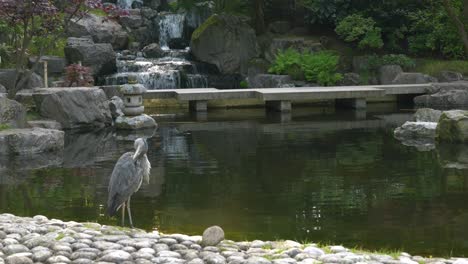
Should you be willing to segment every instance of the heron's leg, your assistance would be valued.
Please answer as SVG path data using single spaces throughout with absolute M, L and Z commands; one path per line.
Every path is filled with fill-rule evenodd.
M 122 211 L 122 226 L 126 225 L 124 224 L 125 222 L 125 201 L 122 205 L 121 209 Z
M 131 228 L 133 228 L 132 215 L 131 216 L 130 202 L 130 198 L 132 197 L 129 197 L 127 201 L 127 207 L 129 219 L 130 224 Z

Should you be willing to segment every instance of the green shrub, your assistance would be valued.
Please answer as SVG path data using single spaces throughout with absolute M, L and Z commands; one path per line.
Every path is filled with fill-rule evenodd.
M 11 128 L 10 125 L 6 124 L 0 124 L 0 131 L 10 129 Z
M 376 55 L 372 55 L 368 56 L 368 67 L 367 65 L 368 70 L 374 71 L 378 70 L 381 66 L 386 65 L 397 65 L 401 66 L 404 70 L 409 70 L 415 67 L 415 61 L 407 56 L 403 54 L 389 54 L 381 56 Z
M 307 52 L 301 53 L 291 48 L 285 51 L 279 52 L 274 63 L 269 70 L 270 73 L 281 74 L 289 74 L 293 79 L 300 80 L 304 79 L 310 82 L 315 82 L 325 86 L 333 85 L 342 79 L 342 75 L 337 72 L 337 67 L 339 60 L 339 56 L 329 51 L 323 51 L 315 53 Z
M 288 74 L 288 70 L 292 67 L 301 67 L 302 63 L 301 62 L 301 58 L 302 54 L 296 50 L 291 48 L 288 49 L 284 51 L 280 51 L 277 55 L 275 61 L 269 70 L 270 73 L 281 74 Z
M 354 14 L 346 17 L 339 22 L 335 30 L 338 35 L 347 42 L 357 42 L 359 48 L 361 49 L 372 48 L 377 49 L 383 47 L 383 42 L 382 37 L 381 28 L 375 26 L 376 22 L 371 18 L 366 18 L 358 14 Z
M 244 80 L 242 81 L 241 81 L 239 85 L 241 89 L 242 88 L 248 88 L 248 82 Z
M 327 51 L 315 53 L 307 53 L 303 54 L 303 59 L 302 66 L 306 80 L 314 82 L 317 82 L 321 85 L 329 86 L 335 84 L 343 78 L 341 74 L 337 73 L 337 67 L 339 60 L 339 56 Z

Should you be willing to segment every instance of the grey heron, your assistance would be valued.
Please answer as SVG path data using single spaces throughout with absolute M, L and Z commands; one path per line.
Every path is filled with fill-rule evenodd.
M 122 155 L 117 162 L 113 170 L 108 187 L 107 213 L 111 216 L 115 215 L 118 210 L 122 208 L 122 225 L 124 225 L 125 213 L 125 206 L 127 209 L 130 225 L 133 229 L 133 224 L 130 206 L 130 199 L 132 195 L 138 191 L 141 186 L 142 182 L 149 183 L 149 178 L 151 166 L 146 154 L 148 150 L 148 145 L 145 139 L 139 138 L 134 141 L 135 152 L 128 152 Z

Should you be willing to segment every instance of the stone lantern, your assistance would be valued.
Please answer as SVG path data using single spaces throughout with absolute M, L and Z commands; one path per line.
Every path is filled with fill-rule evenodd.
M 143 95 L 147 89 L 142 85 L 137 83 L 135 78 L 129 78 L 128 84 L 122 85 L 120 88 L 120 92 L 122 93 L 124 106 L 123 111 L 122 111 L 124 115 L 116 118 L 115 124 L 118 129 L 133 130 L 153 128 L 157 127 L 157 124 L 153 118 L 145 114 L 144 115 Z
M 142 85 L 137 83 L 135 79 L 129 77 L 129 83 L 121 86 L 120 91 L 123 95 L 124 107 L 123 112 L 125 116 L 136 116 L 140 115 L 144 113 L 143 98 L 143 94 L 146 92 L 146 88 Z

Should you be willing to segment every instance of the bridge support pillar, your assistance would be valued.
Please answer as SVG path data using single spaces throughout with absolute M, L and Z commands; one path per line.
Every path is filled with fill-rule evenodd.
M 357 109 L 366 109 L 367 105 L 366 99 L 364 98 L 354 98 L 350 99 L 337 99 L 336 101 L 336 105 L 342 107 Z
M 197 100 L 195 101 L 189 101 L 189 108 L 191 112 L 207 112 L 207 101 L 205 100 Z
M 292 107 L 290 101 L 283 101 L 277 100 L 279 101 L 266 101 L 265 104 L 267 109 L 280 112 L 291 112 Z

